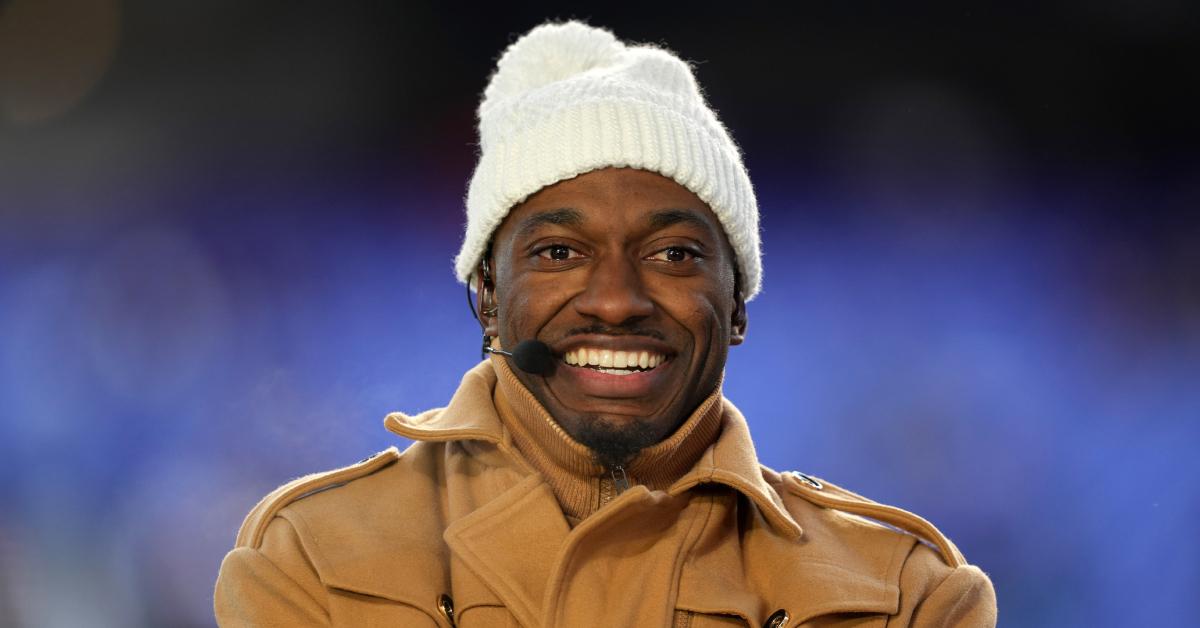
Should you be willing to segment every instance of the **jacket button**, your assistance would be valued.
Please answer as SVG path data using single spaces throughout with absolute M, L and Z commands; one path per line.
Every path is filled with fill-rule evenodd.
M 763 628 L 780 628 L 784 626 L 790 618 L 789 614 L 783 609 L 779 609 L 772 614 L 763 624 Z
M 437 604 L 438 611 L 449 623 L 452 627 L 456 625 L 454 614 L 453 600 L 449 595 L 443 594 L 438 597 Z

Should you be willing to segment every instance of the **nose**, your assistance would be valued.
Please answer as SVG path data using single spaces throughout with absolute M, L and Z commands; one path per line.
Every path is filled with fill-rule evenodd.
M 647 295 L 637 261 L 621 256 L 601 258 L 593 262 L 584 291 L 575 297 L 574 306 L 579 314 L 613 326 L 631 323 L 650 316 L 653 312 L 654 304 Z

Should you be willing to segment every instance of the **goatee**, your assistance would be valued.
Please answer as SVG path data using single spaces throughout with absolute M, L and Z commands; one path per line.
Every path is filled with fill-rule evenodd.
M 584 422 L 578 433 L 573 435 L 577 441 L 591 449 L 594 459 L 606 469 L 611 470 L 619 466 L 625 466 L 642 450 L 658 442 L 662 437 L 651 423 L 640 419 L 618 426 L 599 418 L 593 418 Z

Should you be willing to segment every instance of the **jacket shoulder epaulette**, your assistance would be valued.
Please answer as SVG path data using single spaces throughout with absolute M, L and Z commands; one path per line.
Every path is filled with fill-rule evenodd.
M 400 455 L 396 447 L 390 447 L 355 464 L 334 470 L 310 474 L 291 481 L 277 488 L 262 499 L 250 512 L 245 519 L 237 535 L 236 546 L 256 548 L 260 545 L 266 527 L 280 510 L 291 503 L 318 492 L 339 486 L 356 479 L 370 475 L 395 462 Z
M 943 560 L 951 567 L 958 567 L 967 564 L 965 559 L 956 546 L 930 522 L 915 514 L 900 508 L 879 503 L 823 480 L 800 472 L 790 471 L 781 474 L 783 483 L 791 493 L 821 507 L 843 511 L 885 524 L 911 534 L 937 550 Z

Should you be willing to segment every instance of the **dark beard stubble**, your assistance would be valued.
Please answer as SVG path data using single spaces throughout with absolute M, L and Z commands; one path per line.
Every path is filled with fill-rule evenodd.
M 651 424 L 641 419 L 619 426 L 599 418 L 593 417 L 586 421 L 574 436 L 576 440 L 590 449 L 595 460 L 606 469 L 611 470 L 619 466 L 625 466 L 642 450 L 660 441 L 662 436 Z

